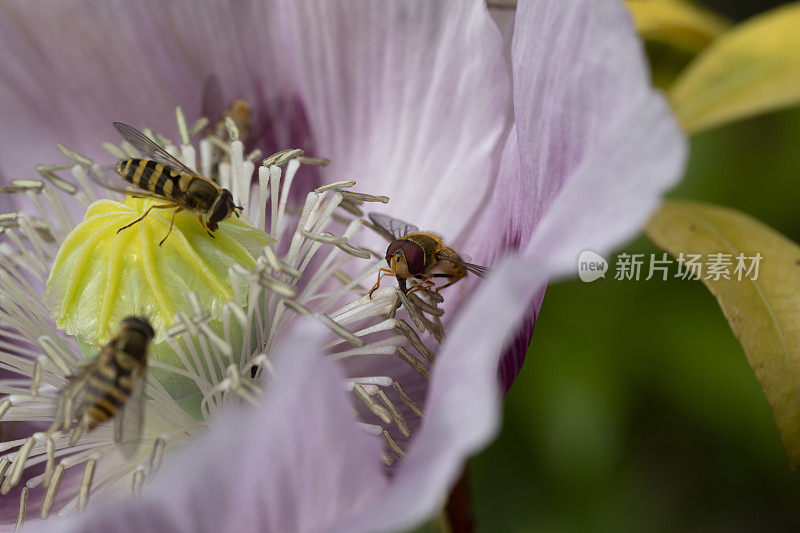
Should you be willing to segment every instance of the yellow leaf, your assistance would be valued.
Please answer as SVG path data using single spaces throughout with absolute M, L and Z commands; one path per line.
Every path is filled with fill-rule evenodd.
M 704 261 L 709 254 L 721 253 L 733 256 L 729 280 L 702 279 L 704 283 L 717 299 L 735 335 L 742 345 L 749 363 L 761 384 L 772 410 L 792 467 L 800 465 L 800 246 L 752 217 L 731 209 L 700 203 L 668 200 L 650 222 L 646 231 L 653 241 L 676 257 L 680 254 L 702 254 Z M 741 253 L 750 258 L 758 252 L 762 256 L 756 281 L 745 275 L 740 282 L 734 274 L 735 257 Z M 702 276 L 707 276 L 705 263 Z
M 674 83 L 669 95 L 678 119 L 686 131 L 694 132 L 744 117 L 800 103 L 800 3 L 793 3 L 772 10 L 753 18 L 725 33 L 704 50 L 686 69 Z
M 688 2 L 681 0 L 626 0 L 626 4 L 633 18 L 637 31 L 646 39 L 662 42 L 692 52 L 699 52 L 726 30 L 731 25 L 726 19 L 712 12 L 699 8 Z

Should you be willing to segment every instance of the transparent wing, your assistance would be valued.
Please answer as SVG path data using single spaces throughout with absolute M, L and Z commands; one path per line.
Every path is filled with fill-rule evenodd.
M 65 432 L 72 428 L 75 422 L 79 423 L 86 407 L 86 403 L 83 393 L 89 378 L 99 366 L 105 364 L 111 354 L 107 346 L 103 346 L 94 358 L 80 362 L 75 374 L 68 377 L 68 384 L 61 392 L 59 398 L 56 417 L 52 429 L 61 429 Z
M 130 396 L 115 417 L 115 441 L 122 444 L 123 453 L 127 456 L 135 452 L 141 440 L 144 416 L 144 390 L 146 382 L 146 368 L 143 366 L 135 371 L 131 376 L 133 384 Z
M 383 230 L 384 236 L 389 240 L 399 239 L 410 233 L 419 231 L 418 227 L 412 224 L 382 214 L 374 213 L 369 213 L 368 216 L 373 223 L 381 230 Z
M 460 262 L 460 263 L 467 271 L 476 275 L 481 278 L 485 278 L 493 271 L 488 267 L 482 266 L 464 261 Z
M 168 153 L 161 147 L 141 132 L 126 124 L 119 122 L 113 122 L 114 126 L 122 136 L 125 139 L 139 151 L 144 159 L 150 159 L 169 167 L 194 175 L 196 173 L 187 167 L 180 161 Z
M 135 186 L 123 179 L 116 171 L 113 167 L 104 167 L 94 166 L 88 170 L 88 175 L 94 182 L 107 189 L 124 194 L 129 195 L 146 198 L 151 198 L 161 200 L 168 200 L 166 197 L 158 195 Z
M 441 261 L 447 261 L 453 263 L 462 267 L 468 271 L 482 278 L 486 278 L 491 272 L 491 268 L 475 264 L 470 262 L 470 257 L 466 255 L 463 255 L 459 257 L 453 257 L 449 255 L 441 254 L 437 254 L 437 258 Z

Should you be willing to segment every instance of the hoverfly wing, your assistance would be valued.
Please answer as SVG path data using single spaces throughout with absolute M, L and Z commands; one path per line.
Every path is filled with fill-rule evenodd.
M 437 254 L 437 259 L 441 261 L 445 261 L 453 263 L 460 266 L 469 272 L 474 274 L 481 278 L 486 278 L 490 274 L 492 270 L 491 268 L 471 263 L 471 258 L 467 255 L 460 255 L 460 257 L 455 258 L 449 255 Z
M 369 213 L 368 216 L 375 226 L 379 227 L 379 232 L 390 241 L 401 238 L 410 233 L 420 231 L 417 226 L 389 216 L 377 213 Z
M 126 195 L 138 197 L 155 199 L 163 201 L 166 197 L 158 195 L 135 186 L 122 178 L 113 167 L 104 167 L 94 166 L 89 168 L 87 174 L 94 182 L 106 189 Z
M 114 126 L 122 136 L 126 140 L 141 153 L 143 159 L 150 159 L 168 167 L 190 174 L 196 174 L 196 172 L 188 168 L 179 160 L 170 154 L 144 134 L 138 130 L 126 124 L 119 122 L 113 122 Z
M 146 371 L 144 366 L 133 372 L 130 377 L 133 381 L 130 395 L 115 417 L 114 437 L 115 441 L 122 444 L 123 453 L 127 458 L 136 451 L 141 440 L 144 417 L 144 391 L 146 383 Z
M 103 346 L 97 356 L 91 359 L 80 361 L 74 375 L 67 377 L 68 382 L 65 388 L 61 391 L 57 405 L 57 413 L 51 429 L 56 430 L 61 429 L 65 432 L 75 428 L 75 423 L 80 424 L 80 419 L 86 407 L 86 403 L 83 392 L 96 368 L 101 365 L 111 356 L 110 351 Z
M 485 278 L 492 272 L 491 268 L 471 263 L 465 261 L 459 262 L 467 271 L 476 275 L 481 278 Z

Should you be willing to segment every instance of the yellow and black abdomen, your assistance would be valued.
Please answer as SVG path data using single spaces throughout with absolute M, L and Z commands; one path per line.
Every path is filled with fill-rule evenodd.
M 182 181 L 186 182 L 187 176 L 176 170 L 152 160 L 133 158 L 119 161 L 116 166 L 116 171 L 127 181 L 137 187 L 168 199 L 176 199 L 183 196 L 185 187 L 181 187 Z
M 122 357 L 131 357 L 123 352 L 119 352 L 109 359 L 107 364 L 96 367 L 94 372 L 88 377 L 86 385 L 83 391 L 81 400 L 89 419 L 88 429 L 90 430 L 114 416 L 124 405 L 131 394 L 133 385 L 132 370 L 129 365 L 121 365 L 118 360 Z M 122 368 L 126 366 L 130 368 Z

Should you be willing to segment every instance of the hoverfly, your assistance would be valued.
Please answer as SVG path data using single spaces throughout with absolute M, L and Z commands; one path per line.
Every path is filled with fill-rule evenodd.
M 94 172 L 90 174 L 94 180 L 106 188 L 134 196 L 166 200 L 168 203 L 151 205 L 142 216 L 118 230 L 117 233 L 141 221 L 154 209 L 175 208 L 167 235 L 159 242 L 160 247 L 172 231 L 176 213 L 185 210 L 197 213 L 201 225 L 213 238 L 219 223 L 234 214 L 238 217 L 242 207 L 235 205 L 231 192 L 190 169 L 138 130 L 124 123 L 114 122 L 114 126 L 126 140 L 142 154 L 142 158 L 132 158 L 119 161 L 114 168 L 125 181 L 112 180 L 104 173 Z M 139 189 L 131 190 L 125 182 L 132 184 Z
M 385 257 L 390 269 L 379 269 L 378 279 L 369 293 L 371 299 L 374 291 L 378 289 L 383 275 L 395 275 L 400 288 L 404 293 L 435 287 L 432 278 L 444 278 L 449 281 L 445 284 L 436 288 L 437 292 L 455 283 L 471 272 L 484 279 L 490 272 L 489 268 L 467 262 L 452 248 L 444 244 L 442 238 L 433 233 L 420 231 L 417 226 L 380 214 L 370 213 L 369 218 L 386 238 L 390 241 Z M 405 281 L 414 277 L 420 281 L 409 290 Z
M 84 432 L 88 432 L 111 418 L 115 419 L 114 441 L 138 441 L 141 434 L 143 415 L 143 393 L 145 384 L 149 346 L 154 336 L 154 331 L 146 317 L 128 316 L 121 321 L 119 331 L 109 342 L 101 347 L 97 356 L 83 365 L 75 376 L 70 377 L 68 385 L 61 393 L 58 405 L 58 414 L 51 430 L 55 430 L 62 422 L 65 431 L 72 427 L 70 443 L 74 444 Z

